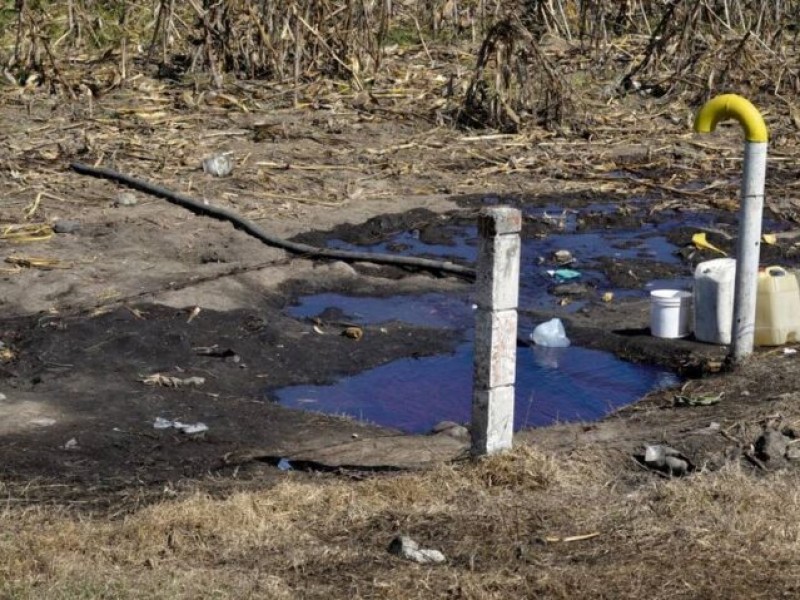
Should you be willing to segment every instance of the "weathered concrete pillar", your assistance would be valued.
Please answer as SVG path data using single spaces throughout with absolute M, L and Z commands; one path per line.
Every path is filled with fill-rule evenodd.
M 519 210 L 506 207 L 495 207 L 483 209 L 478 219 L 479 241 L 476 289 L 476 302 L 477 306 L 474 355 L 474 375 L 471 434 L 473 455 L 486 455 L 510 448 L 512 444 L 514 409 L 514 388 L 516 369 L 517 315 L 520 263 L 520 248 L 521 214 Z

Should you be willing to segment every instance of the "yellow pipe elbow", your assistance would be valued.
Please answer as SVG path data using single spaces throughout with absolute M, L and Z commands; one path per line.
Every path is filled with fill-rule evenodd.
M 750 101 L 736 94 L 724 94 L 707 101 L 697 115 L 694 124 L 694 130 L 699 133 L 708 133 L 714 131 L 718 123 L 730 119 L 736 119 L 743 128 L 747 142 L 768 142 L 768 131 L 762 115 Z

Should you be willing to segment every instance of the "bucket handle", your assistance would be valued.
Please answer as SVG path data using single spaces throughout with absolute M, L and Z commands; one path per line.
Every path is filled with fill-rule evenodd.
M 782 277 L 787 275 L 786 271 L 783 267 L 777 266 L 770 266 L 765 268 L 765 272 L 772 277 Z

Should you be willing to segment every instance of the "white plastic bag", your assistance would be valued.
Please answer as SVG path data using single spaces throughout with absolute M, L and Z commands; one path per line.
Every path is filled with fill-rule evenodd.
M 531 334 L 532 341 L 537 345 L 547 347 L 559 347 L 561 348 L 570 346 L 570 340 L 567 338 L 564 327 L 560 319 L 554 318 L 537 326 Z

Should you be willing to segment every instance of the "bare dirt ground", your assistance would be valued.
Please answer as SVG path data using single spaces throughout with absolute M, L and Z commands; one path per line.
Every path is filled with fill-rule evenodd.
M 103 164 L 237 212 L 286 238 L 419 208 L 427 226 L 451 211 L 474 212 L 476 197 L 502 194 L 532 205 L 584 206 L 600 197 L 621 203 L 642 198 L 653 209 L 728 211 L 735 222 L 740 133 L 732 127 L 709 139 L 689 134 L 690 110 L 631 100 L 600 123 L 589 140 L 543 132 L 524 134 L 467 133 L 385 109 L 379 99 L 356 96 L 330 104 L 309 99 L 297 109 L 269 108 L 270 89 L 252 85 L 238 96 L 204 95 L 141 77 L 125 93 L 93 103 L 57 101 L 43 96 L 6 98 L 0 135 L 4 156 L 0 220 L 9 225 L 45 226 L 76 220 L 78 228 L 36 241 L 14 240 L 17 229 L 6 229 L 0 245 L 7 262 L 2 275 L 0 443 L 3 460 L 2 594 L 8 597 L 524 597 L 671 598 L 792 597 L 796 594 L 797 482 L 792 462 L 757 453 L 752 446 L 766 427 L 798 440 L 800 364 L 796 356 L 764 349 L 734 373 L 721 372 L 724 349 L 688 341 L 666 342 L 649 338 L 645 302 L 593 303 L 589 312 L 567 316 L 575 343 L 611 350 L 629 359 L 660 362 L 693 377 L 680 389 L 659 392 L 599 423 L 562 425 L 520 433 L 514 454 L 476 464 L 447 461 L 462 454 L 462 445 L 432 436 L 409 441 L 398 433 L 351 420 L 286 410 L 266 400 L 263 390 L 291 383 L 321 383 L 405 356 L 447 351 L 456 343 L 440 331 L 395 324 L 350 340 L 336 323 L 324 325 L 321 336 L 310 322 L 289 318 L 282 309 L 301 291 L 347 290 L 379 294 L 467 289 L 464 280 L 355 264 L 316 262 L 266 246 L 231 227 L 139 193 L 134 206 L 118 205 L 120 186 L 71 173 L 70 161 Z M 796 162 L 779 132 L 768 190 L 771 217 L 790 230 L 796 209 Z M 446 553 L 447 566 L 425 567 L 402 563 L 384 552 L 390 538 L 403 531 Z M 646 444 L 664 442 L 682 451 L 696 472 L 673 480 L 636 462 Z M 214 178 L 199 169 L 204 156 L 231 151 L 236 164 L 231 177 Z M 152 428 L 156 416 L 210 425 L 203 437 Z M 795 265 L 795 248 L 789 236 L 766 250 L 768 258 Z M 204 378 L 198 387 L 147 385 L 155 375 Z M 711 406 L 676 406 L 678 396 L 722 398 Z M 284 473 L 276 465 L 287 456 L 310 471 Z M 385 467 L 432 468 L 422 474 L 386 474 Z M 662 124 L 657 138 L 650 137 L 653 119 Z

